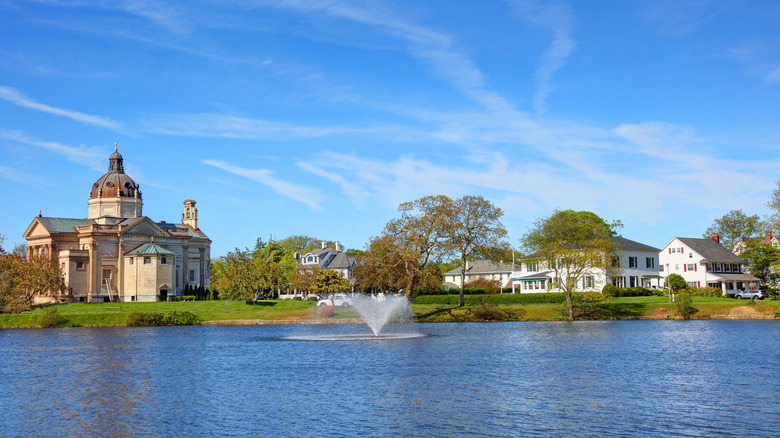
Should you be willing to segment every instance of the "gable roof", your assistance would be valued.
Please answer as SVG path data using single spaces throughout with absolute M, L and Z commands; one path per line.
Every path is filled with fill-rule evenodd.
M 676 239 L 704 258 L 708 262 L 743 263 L 744 263 L 744 259 L 734 254 L 726 248 L 709 238 L 685 238 L 677 237 Z
M 653 252 L 657 253 L 661 251 L 660 249 L 631 240 L 625 238 L 621 236 L 615 236 L 610 239 L 618 250 L 627 251 L 640 251 Z
M 33 229 L 36 222 L 42 226 L 43 226 L 46 231 L 51 234 L 77 234 L 76 227 L 84 225 L 93 224 L 94 220 L 86 219 L 58 218 L 50 217 L 45 217 L 37 216 L 33 221 L 25 233 L 25 237 Z
M 143 245 L 125 254 L 128 255 L 164 255 L 168 256 L 175 255 L 172 251 L 166 249 L 154 243 L 148 243 Z
M 497 262 L 490 260 L 477 260 L 469 262 L 469 266 L 466 273 L 471 275 L 478 274 L 501 273 L 509 273 L 520 270 L 520 265 L 509 263 Z M 459 266 L 442 274 L 444 275 L 459 275 L 461 271 L 461 267 Z

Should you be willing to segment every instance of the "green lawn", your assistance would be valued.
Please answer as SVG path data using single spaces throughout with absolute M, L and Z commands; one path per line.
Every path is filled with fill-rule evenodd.
M 16 315 L 0 314 L 0 327 L 34 327 L 39 325 L 39 318 L 48 308 L 53 307 L 64 317 L 67 325 L 75 326 L 96 325 L 123 325 L 128 313 L 134 311 L 153 311 L 166 313 L 176 310 L 185 310 L 197 314 L 205 321 L 234 320 L 251 320 L 300 321 L 314 319 L 333 319 L 360 318 L 355 310 L 337 308 L 331 317 L 320 316 L 319 309 L 311 302 L 292 300 L 268 300 L 253 305 L 240 301 L 218 301 L 84 304 L 80 303 L 41 307 Z M 460 308 L 454 305 L 414 304 L 412 310 L 414 317 L 421 322 L 469 321 L 485 319 L 546 321 L 567 319 L 562 306 L 557 304 L 519 304 L 492 306 L 467 306 Z M 606 319 L 632 317 L 645 317 L 664 318 L 674 316 L 674 305 L 668 303 L 668 297 L 625 297 L 608 300 L 579 315 L 579 319 Z M 733 315 L 747 318 L 773 314 L 780 309 L 780 302 L 765 300 L 754 302 L 724 298 L 694 297 L 693 305 L 700 310 L 694 317 L 705 318 L 709 315 Z

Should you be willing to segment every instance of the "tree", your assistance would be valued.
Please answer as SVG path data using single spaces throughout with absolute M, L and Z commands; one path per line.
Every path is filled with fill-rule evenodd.
M 1 254 L 0 259 L 0 308 L 3 312 L 16 313 L 29 310 L 34 296 L 59 296 L 66 290 L 65 285 L 59 265 L 46 255 L 37 256 L 26 259 L 14 254 Z
M 763 285 L 768 286 L 774 286 L 780 278 L 778 274 L 780 270 L 780 249 L 770 244 L 766 244 L 755 240 L 747 240 L 745 251 L 739 255 L 748 260 L 748 270 L 754 276 L 760 279 Z
M 256 301 L 262 297 L 268 297 L 283 284 L 284 275 L 281 268 L 277 262 L 270 261 L 264 252 L 260 251 L 256 254 L 247 250 L 236 249 L 212 262 L 211 284 L 220 291 L 220 298 L 236 300 L 240 299 Z
M 350 290 L 350 284 L 339 272 L 331 269 L 323 269 L 318 267 L 314 267 L 313 272 L 313 286 L 312 290 L 319 298 L 323 299 L 330 295 L 339 292 L 345 292 Z
M 509 246 L 503 240 L 507 232 L 500 219 L 503 214 L 502 210 L 481 196 L 465 196 L 456 200 L 450 212 L 454 217 L 446 223 L 449 228 L 447 233 L 448 247 L 459 256 L 461 262 L 459 307 L 464 306 L 464 296 L 466 261 L 482 249 L 488 247 L 499 248 Z
M 668 275 L 665 281 L 665 285 L 669 290 L 669 302 L 672 303 L 674 294 L 678 291 L 683 290 L 688 288 L 688 285 L 684 278 L 678 274 L 672 274 Z
M 583 279 L 585 275 L 600 271 L 607 273 L 612 271 L 612 252 L 615 248 L 611 239 L 620 223 L 607 224 L 603 219 L 591 212 L 567 210 L 556 210 L 550 217 L 537 219 L 528 233 L 521 238 L 521 243 L 525 252 L 529 254 L 525 259 L 538 261 L 544 264 L 546 268 L 553 271 L 556 279 L 556 286 L 562 290 L 565 295 L 569 321 L 574 321 L 572 299 L 577 283 Z
M 772 209 L 773 213 L 767 219 L 768 227 L 776 231 L 780 230 L 780 181 L 776 182 L 777 187 L 772 193 L 769 200 L 766 205 Z
M 735 244 L 740 241 L 744 241 L 753 236 L 760 231 L 763 226 L 761 219 L 758 215 L 747 215 L 741 210 L 732 210 L 720 218 L 715 219 L 712 225 L 707 229 L 703 235 L 704 238 L 709 238 L 714 234 L 718 234 L 720 243 L 733 251 Z
M 398 210 L 402 213 L 400 218 L 394 219 L 387 223 L 380 238 L 386 240 L 385 245 L 395 253 L 392 257 L 397 258 L 397 262 L 403 269 L 405 277 L 405 296 L 410 299 L 417 283 L 425 273 L 430 261 L 448 251 L 448 242 L 444 239 L 448 237 L 452 219 L 453 203 L 449 197 L 442 195 L 424 197 L 414 201 L 400 204 Z

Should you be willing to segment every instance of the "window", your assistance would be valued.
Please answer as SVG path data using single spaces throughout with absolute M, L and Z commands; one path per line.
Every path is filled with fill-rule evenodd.
M 690 281 L 686 283 L 689 285 L 687 286 L 692 287 L 697 287 L 697 282 L 695 281 Z
M 151 257 L 144 257 L 144 264 L 151 264 Z
M 164 256 L 162 256 L 161 259 L 161 264 L 167 264 L 167 258 Z
M 655 266 L 654 260 L 656 260 L 652 257 L 647 257 L 646 260 L 646 268 L 654 268 Z
M 527 263 L 526 265 L 528 273 L 529 272 L 534 272 L 538 271 L 538 266 L 536 262 L 531 262 L 533 263 Z
M 732 267 L 732 272 L 740 272 L 740 269 L 738 264 L 733 264 Z
M 675 264 L 675 270 L 678 271 L 679 271 L 679 264 Z
M 693 253 L 691 252 L 687 253 L 689 254 L 689 258 L 693 258 Z
M 663 265 L 659 265 L 659 272 L 664 272 L 664 267 Z
M 129 258 L 129 265 L 133 265 L 134 264 L 134 260 L 133 258 Z
M 614 267 L 618 267 L 620 263 L 620 259 L 619 256 L 613 256 L 612 259 L 612 266 Z
M 85 270 L 85 266 L 84 262 L 76 262 L 76 270 Z
M 687 264 L 687 271 L 696 271 L 695 264 Z
M 307 257 L 306 261 L 309 263 L 313 262 L 314 260 L 313 256 L 308 256 L 310 257 Z
M 731 272 L 731 271 L 730 267 L 731 268 L 730 264 L 724 264 L 724 272 Z
M 593 288 L 594 286 L 594 277 L 592 276 L 585 276 L 583 282 L 584 280 L 584 288 Z
M 189 273 L 189 280 L 190 282 L 194 282 L 195 280 L 195 272 L 194 270 L 190 270 Z
M 629 257 L 629 268 L 636 268 L 638 264 L 637 261 L 637 257 Z
M 638 278 L 639 277 L 631 276 L 630 275 L 629 280 L 630 287 L 635 287 L 637 286 L 637 282 Z

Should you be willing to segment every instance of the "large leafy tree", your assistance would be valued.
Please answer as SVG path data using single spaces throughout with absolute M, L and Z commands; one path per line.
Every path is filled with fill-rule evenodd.
M 748 268 L 751 274 L 760 279 L 763 285 L 773 287 L 775 286 L 780 278 L 780 248 L 777 248 L 770 244 L 765 244 L 754 239 L 748 241 L 744 250 L 740 256 L 748 260 Z
M 741 241 L 745 241 L 760 232 L 763 226 L 761 219 L 758 215 L 747 215 L 740 209 L 736 210 L 732 210 L 720 218 L 715 219 L 710 227 L 704 232 L 703 238 L 709 238 L 714 234 L 718 234 L 720 243 L 731 250 L 734 250 L 734 245 Z
M 766 205 L 772 209 L 772 213 L 767 217 L 768 227 L 776 231 L 780 231 L 780 181 L 776 182 L 777 187 L 772 193 L 769 200 Z
M 508 233 L 500 220 L 503 214 L 502 210 L 494 205 L 482 196 L 465 196 L 456 200 L 453 206 L 448 210 L 454 217 L 446 223 L 447 229 L 446 237 L 448 246 L 459 258 L 461 263 L 460 268 L 461 273 L 459 306 L 464 306 L 464 294 L 466 262 L 484 248 L 504 248 L 509 246 L 503 240 Z
M 236 249 L 217 259 L 212 263 L 211 280 L 212 286 L 220 291 L 220 298 L 227 299 L 240 299 L 256 301 L 262 297 L 269 297 L 273 295 L 274 291 L 284 284 L 284 274 L 278 262 L 268 257 L 264 251 L 254 251 Z
M 527 255 L 526 259 L 541 262 L 548 269 L 553 271 L 557 281 L 557 285 L 565 294 L 569 321 L 573 321 L 573 296 L 578 282 L 588 275 L 598 272 L 612 272 L 611 254 L 615 247 L 610 237 L 614 235 L 619 222 L 611 225 L 592 212 L 568 210 L 555 210 L 551 216 L 537 219 L 528 232 L 521 239 L 522 246 Z
M 44 255 L 27 258 L 23 258 L 15 254 L 0 254 L 0 307 L 3 312 L 16 313 L 30 309 L 33 297 L 38 296 L 58 296 L 65 292 L 65 283 L 58 263 Z
M 401 213 L 401 217 L 394 219 L 387 223 L 380 238 L 385 240 L 386 247 L 391 248 L 398 265 L 402 267 L 406 281 L 404 289 L 405 296 L 411 299 L 414 290 L 421 278 L 425 276 L 430 262 L 448 251 L 449 247 L 448 238 L 452 228 L 454 202 L 449 197 L 441 195 L 423 197 L 414 201 L 402 203 L 398 209 Z

